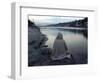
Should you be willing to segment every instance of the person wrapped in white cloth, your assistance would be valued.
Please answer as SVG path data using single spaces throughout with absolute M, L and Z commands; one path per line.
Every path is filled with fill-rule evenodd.
M 51 59 L 54 60 L 60 60 L 66 58 L 71 58 L 71 56 L 68 52 L 68 49 L 66 44 L 63 38 L 63 37 L 62 33 L 58 33 L 58 34 L 54 42 L 53 47 L 52 54 L 51 55 Z

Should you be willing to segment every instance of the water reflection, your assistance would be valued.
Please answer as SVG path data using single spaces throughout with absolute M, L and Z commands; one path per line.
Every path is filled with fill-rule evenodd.
M 71 53 L 76 61 L 77 64 L 80 63 L 78 64 L 87 63 L 87 58 L 88 60 L 87 55 L 87 30 L 86 29 L 84 30 L 67 29 L 63 29 L 51 28 L 41 28 L 40 31 L 41 29 L 42 33 L 47 35 L 48 39 L 47 43 L 45 43 L 49 46 L 48 47 L 52 48 L 53 46 L 54 41 L 58 33 L 59 32 L 63 34 L 63 37 L 68 47 L 69 52 Z

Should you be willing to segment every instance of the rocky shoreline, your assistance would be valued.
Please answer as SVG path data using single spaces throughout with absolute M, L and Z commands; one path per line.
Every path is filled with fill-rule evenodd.
M 35 25 L 33 21 L 32 23 L 29 19 L 28 22 L 28 66 L 40 66 L 55 65 L 62 65 L 75 64 L 75 61 L 73 57 L 72 56 L 71 54 L 71 58 L 65 58 L 61 60 L 52 60 L 50 57 L 51 52 L 52 54 L 52 49 L 47 46 L 49 45 L 46 45 L 47 40 L 48 40 L 47 36 L 43 34 L 40 30 L 40 28 Z

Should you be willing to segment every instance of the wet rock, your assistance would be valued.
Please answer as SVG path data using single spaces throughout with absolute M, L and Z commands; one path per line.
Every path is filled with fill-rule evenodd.
M 72 54 L 70 58 L 65 57 L 67 58 L 65 58 L 60 60 L 53 60 L 48 64 L 53 65 L 68 65 L 75 64 L 75 60 L 73 59 Z
M 47 40 L 48 40 L 47 36 L 40 32 L 40 30 L 33 22 L 29 21 L 28 22 L 29 24 L 28 25 L 29 29 L 28 27 L 28 65 L 31 66 L 32 66 L 47 65 L 50 60 L 49 56 L 51 52 L 51 49 L 47 47 L 49 46 L 45 45 Z

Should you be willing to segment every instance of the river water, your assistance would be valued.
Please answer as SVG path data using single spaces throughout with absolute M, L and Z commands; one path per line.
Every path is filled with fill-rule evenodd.
M 51 27 L 44 28 L 40 27 L 41 32 L 46 35 L 47 35 L 48 39 L 47 43 L 45 43 L 49 46 L 48 47 L 52 48 L 53 46 L 54 41 L 57 36 L 58 32 L 62 33 L 63 34 L 63 38 L 65 41 L 68 48 L 70 54 L 72 54 L 75 60 L 76 64 L 87 64 L 88 62 L 88 57 L 87 48 L 88 50 L 87 46 L 88 48 L 87 44 L 88 46 L 87 41 L 87 37 L 83 35 L 85 34 L 81 33 L 83 32 L 81 31 L 85 29 L 65 29 L 61 27 L 62 28 L 54 28 L 56 27 L 49 28 Z

